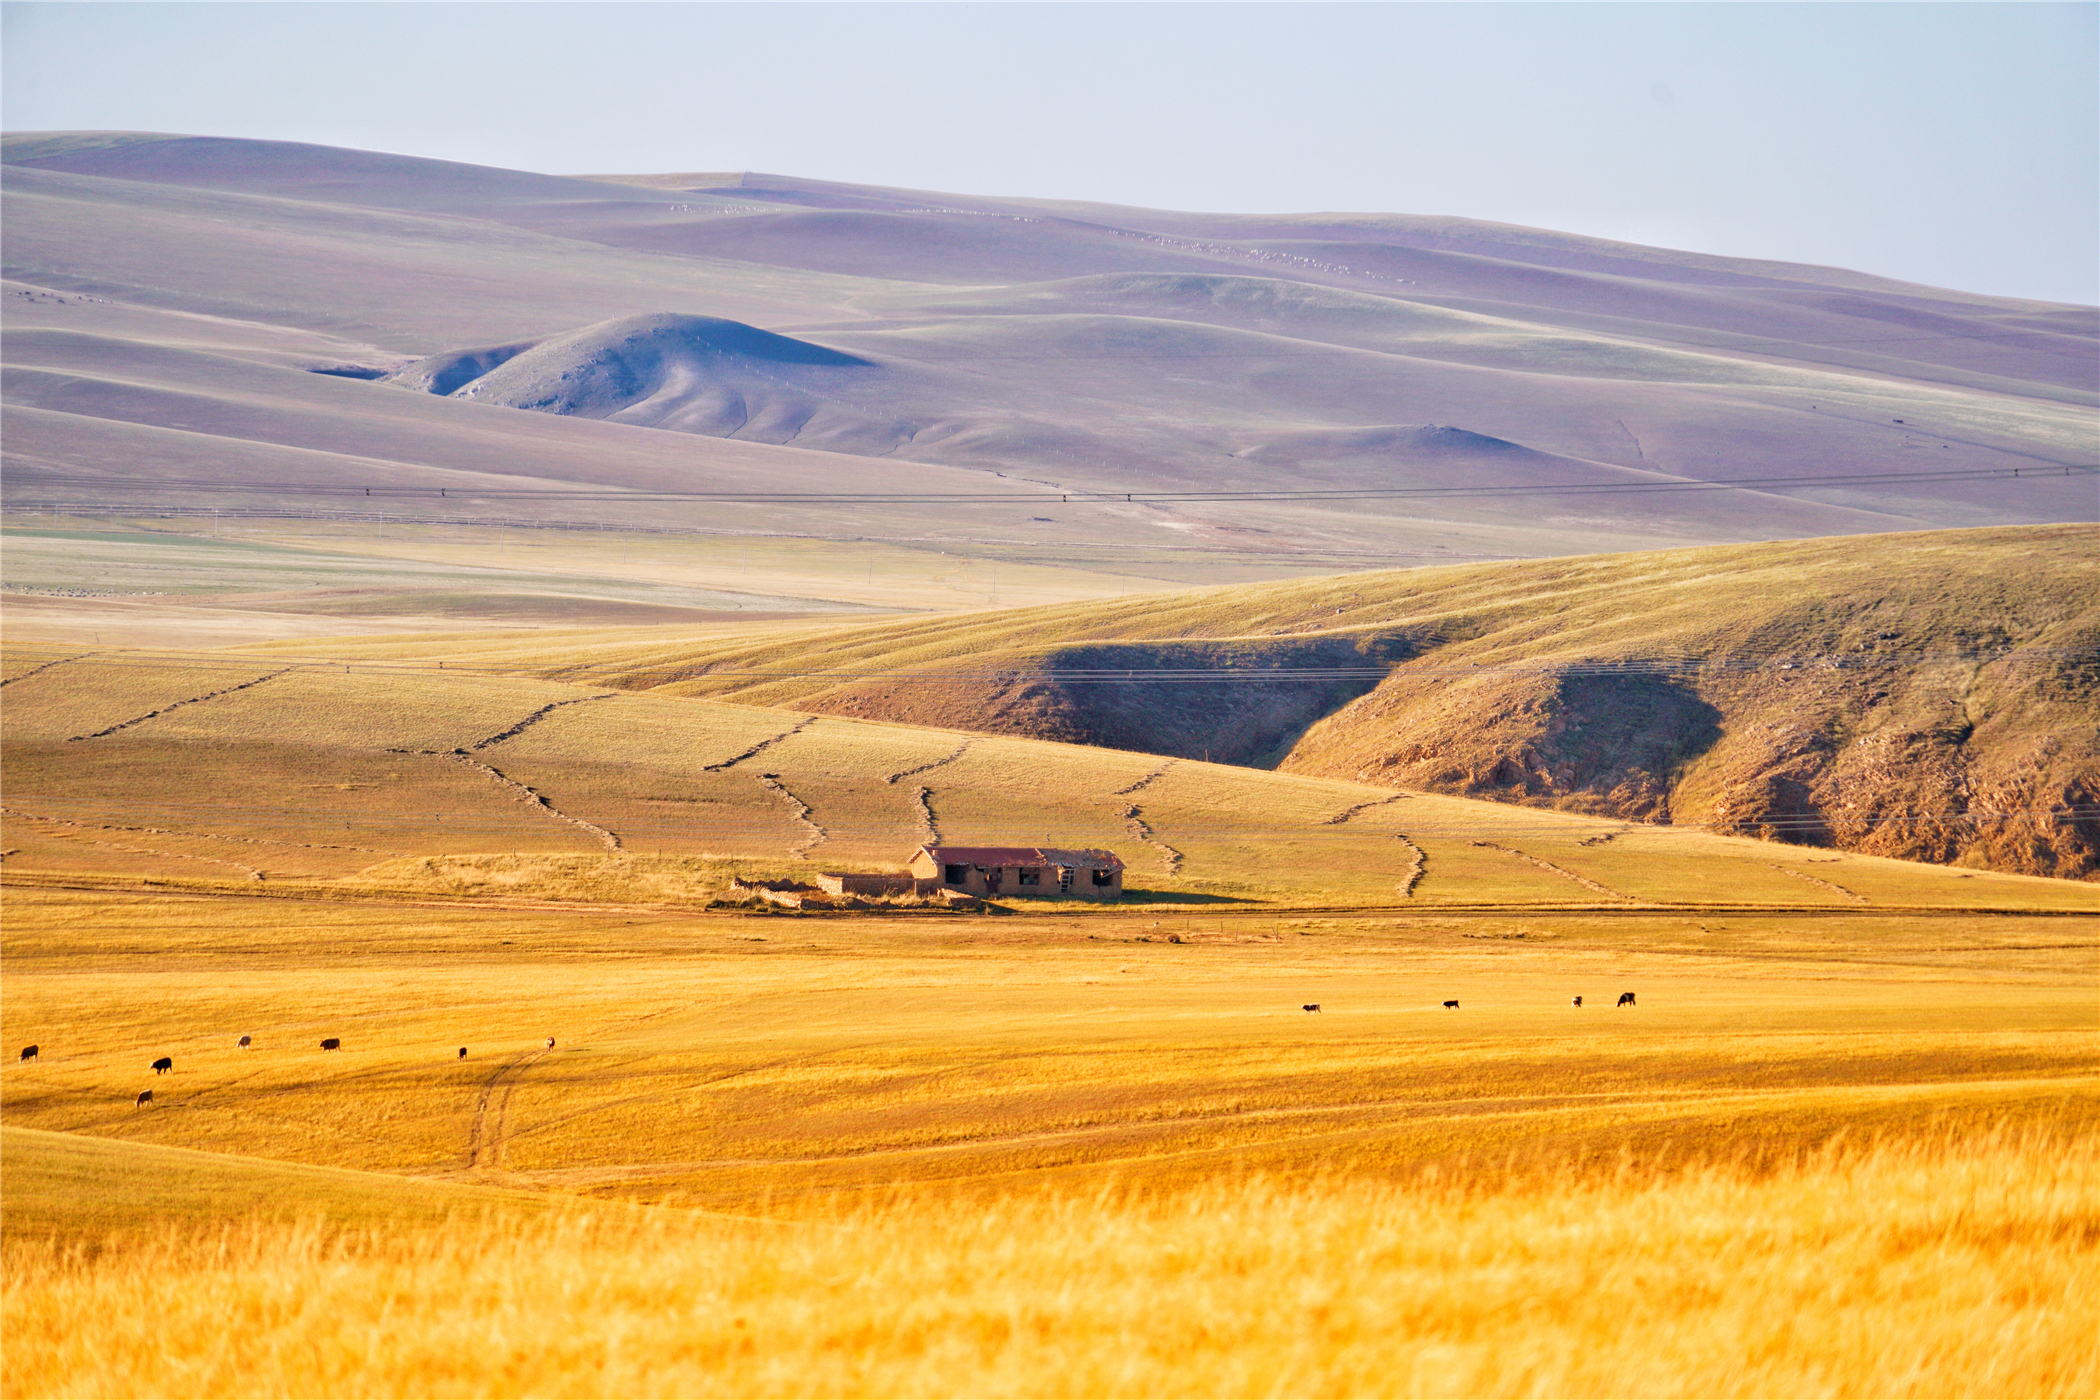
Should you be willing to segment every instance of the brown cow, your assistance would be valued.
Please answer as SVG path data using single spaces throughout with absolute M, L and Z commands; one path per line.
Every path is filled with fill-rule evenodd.
M 237 1047 L 244 1050 L 251 1048 L 252 1042 L 252 1036 L 244 1034 L 238 1038 Z
M 39 1045 L 33 1044 L 23 1048 L 20 1053 L 19 1060 L 26 1061 L 38 1058 L 39 1052 Z
M 1317 1003 L 1309 1003 L 1302 1006 L 1303 1011 L 1309 1013 L 1317 1013 L 1322 1011 L 1321 1005 Z
M 137 1096 L 134 1107 L 147 1105 L 153 1102 L 153 1091 L 149 1090 L 143 1090 Z
M 1636 1003 L 1635 994 L 1630 991 L 1620 994 L 1616 1005 L 1620 1007 L 1635 1005 Z
M 458 1051 L 458 1058 L 463 1059 L 467 1057 L 468 1053 L 467 1047 L 461 1046 Z
M 1583 997 L 1577 994 L 1572 1000 L 1571 1005 L 1578 1009 L 1582 1007 L 1583 1003 Z

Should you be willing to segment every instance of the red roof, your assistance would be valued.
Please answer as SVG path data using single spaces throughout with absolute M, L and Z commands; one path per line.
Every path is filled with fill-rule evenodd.
M 921 850 L 937 862 L 945 864 L 964 864 L 995 868 L 1019 866 L 1061 866 L 1080 869 L 1123 869 L 1125 864 L 1112 852 L 1099 849 L 1076 849 L 1021 847 L 975 847 L 940 845 L 921 846 Z

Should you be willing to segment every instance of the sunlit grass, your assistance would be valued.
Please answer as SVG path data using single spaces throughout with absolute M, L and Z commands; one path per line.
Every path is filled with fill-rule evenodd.
M 2003 1135 L 1830 1147 L 1766 1173 L 1723 1164 L 1658 1176 L 1628 1162 L 1616 1170 L 1378 1182 L 1222 1178 L 1184 1192 L 1023 1190 L 965 1212 L 907 1195 L 799 1220 L 748 1222 L 672 1209 L 484 1218 L 444 1228 L 336 1230 L 313 1224 L 253 1223 L 94 1254 L 31 1240 L 6 1249 L 6 1389 L 12 1395 L 1636 1395 L 2084 1396 L 2100 1386 L 2089 1304 L 2100 1284 L 2100 1154 L 2093 1139 Z

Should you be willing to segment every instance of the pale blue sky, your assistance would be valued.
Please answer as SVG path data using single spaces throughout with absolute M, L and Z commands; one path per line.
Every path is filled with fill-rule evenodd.
M 2100 286 L 2100 4 L 759 4 L 519 4 L 6 3 L 0 118 L 7 130 L 130 129 L 301 140 L 555 172 L 752 169 L 863 183 L 1219 211 L 1366 210 L 1465 215 L 1721 253 L 1832 264 L 1965 290 L 2094 303 Z

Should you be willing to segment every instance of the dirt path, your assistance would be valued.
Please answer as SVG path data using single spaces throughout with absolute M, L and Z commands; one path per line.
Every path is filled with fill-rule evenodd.
M 1398 891 L 1403 897 L 1412 898 L 1416 887 L 1426 874 L 1426 852 L 1405 835 L 1395 832 L 1394 838 L 1406 847 L 1411 857 L 1410 865 L 1398 887 Z
M 509 728 L 479 741 L 470 746 L 469 752 L 482 750 L 507 741 L 543 720 L 555 710 L 571 705 L 615 698 L 615 693 L 599 693 L 551 703 L 533 712 Z
M 884 780 L 885 784 L 894 785 L 906 778 L 917 776 L 952 763 L 963 757 L 972 746 L 974 740 L 964 740 L 950 754 L 921 765 L 888 775 Z
M 789 856 L 806 860 L 808 852 L 828 839 L 829 832 L 813 819 L 813 808 L 784 785 L 777 774 L 759 774 L 759 781 L 770 793 L 790 807 L 792 817 L 811 833 L 809 839 L 789 847 Z
M 67 742 L 79 742 L 103 737 L 165 715 L 177 709 L 252 688 L 297 668 L 287 667 L 242 683 L 203 694 L 182 699 L 145 714 L 88 734 L 71 736 Z
M 931 803 L 932 790 L 923 784 L 915 789 L 913 799 L 922 827 L 925 845 L 937 844 L 941 838 L 937 817 Z
M 534 788 L 508 776 L 499 770 L 462 752 L 429 755 L 443 758 L 480 773 L 548 816 L 591 834 L 611 853 L 622 849 L 621 838 L 612 831 L 558 809 Z
M 0 688 L 24 680 L 56 667 L 66 664 L 87 659 L 98 653 L 90 652 L 68 657 L 59 658 L 39 665 L 14 676 L 0 679 Z
M 1389 797 L 1381 798 L 1355 804 L 1322 821 L 1322 825 L 1342 825 L 1364 812 L 1376 808 L 1406 800 L 1408 794 L 1396 794 Z
M 1167 772 L 1175 763 L 1170 759 L 1125 788 L 1116 790 L 1112 795 L 1119 796 L 1128 796 L 1142 791 Z
M 761 753 L 784 740 L 802 732 L 816 722 L 816 717 L 811 715 L 781 733 L 760 741 L 740 753 L 720 762 L 703 766 L 702 772 L 718 772 L 725 771 Z
M 237 871 L 254 881 L 262 881 L 266 877 L 262 870 L 229 860 L 190 853 L 171 851 L 100 839 L 81 833 L 71 838 L 81 843 L 133 854 L 143 854 L 166 859 L 189 860 L 221 866 Z M 166 833 L 180 837 L 184 833 Z
M 1141 842 L 1153 848 L 1160 854 L 1164 873 L 1170 877 L 1177 876 L 1184 859 L 1183 854 L 1158 838 L 1148 823 L 1143 819 L 1142 808 L 1136 804 L 1126 804 L 1119 811 L 1132 835 Z
M 500 1171 L 504 1169 L 504 1153 L 509 1133 L 510 1102 L 520 1073 L 546 1055 L 548 1049 L 540 1047 L 497 1068 L 482 1085 L 476 1104 L 469 1138 L 467 1167 L 469 1171 Z
M 1768 863 L 1771 869 L 1835 893 L 1856 904 L 1866 904 L 1870 902 L 1867 898 L 1847 888 L 1825 879 L 1774 863 Z
M 1630 897 L 1545 860 L 1495 842 L 1477 840 L 1469 843 L 1474 846 L 1499 851 L 1574 883 L 1598 894 L 1614 899 L 1631 901 Z

